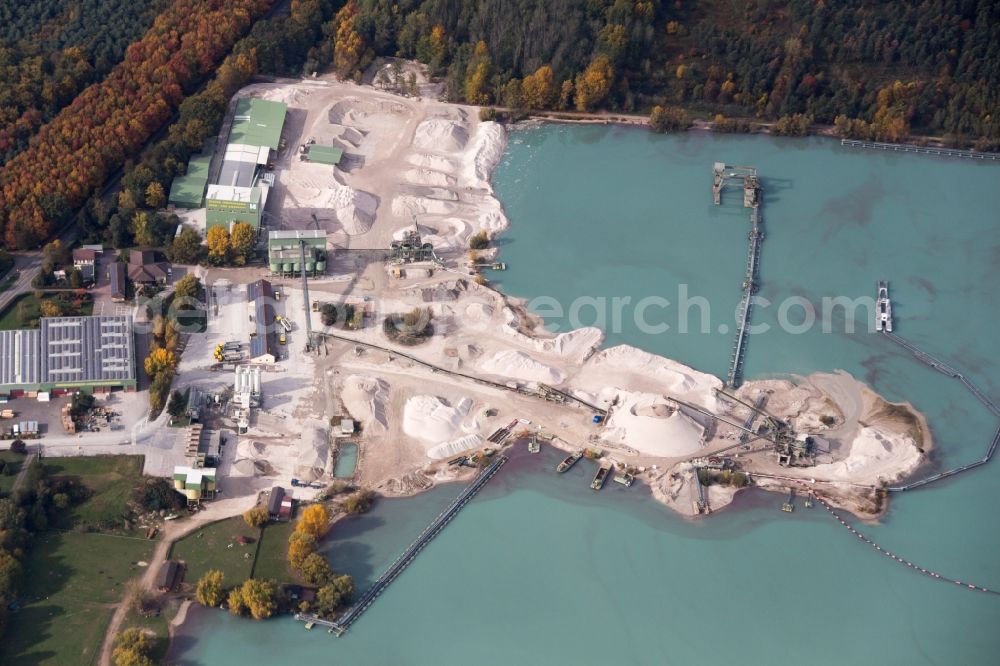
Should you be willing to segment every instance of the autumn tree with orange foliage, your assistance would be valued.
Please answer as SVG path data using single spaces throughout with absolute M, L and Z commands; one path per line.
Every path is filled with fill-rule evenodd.
M 325 507 L 321 504 L 313 504 L 305 509 L 296 527 L 297 532 L 311 535 L 315 538 L 318 539 L 325 535 L 329 528 L 329 514 Z
M 0 224 L 7 247 L 32 248 L 51 234 L 57 225 L 62 224 L 126 159 L 136 154 L 146 141 L 168 121 L 184 98 L 184 90 L 208 75 L 257 16 L 269 9 L 276 0 L 176 0 L 161 13 L 144 37 L 127 48 L 124 58 L 101 83 L 90 86 L 38 131 L 30 146 L 7 162 L 0 171 Z
M 536 70 L 533 74 L 525 76 L 521 84 L 521 96 L 523 107 L 530 109 L 548 109 L 553 107 L 558 100 L 559 92 L 555 82 L 552 67 L 545 65 Z
M 602 55 L 594 59 L 584 72 L 576 77 L 574 88 L 574 97 L 577 109 L 581 111 L 589 111 L 601 104 L 610 92 L 614 77 L 614 70 L 608 58 Z
M 361 70 L 370 62 L 372 55 L 364 40 L 355 28 L 355 20 L 358 14 L 359 10 L 356 0 L 349 0 L 337 14 L 334 22 L 337 26 L 334 43 L 334 69 L 341 78 L 348 78 L 360 74 Z

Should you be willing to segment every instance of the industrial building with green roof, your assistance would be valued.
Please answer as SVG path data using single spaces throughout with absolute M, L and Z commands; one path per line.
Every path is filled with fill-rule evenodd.
M 325 231 L 317 230 L 282 230 L 270 232 L 268 236 L 268 262 L 272 274 L 299 274 L 302 268 L 303 249 L 299 245 L 304 243 L 305 267 L 307 273 L 325 273 L 327 264 L 327 253 L 326 248 L 327 236 Z
M 206 232 L 216 226 L 230 227 L 235 222 L 249 223 L 256 229 L 260 228 L 269 190 L 273 183 L 273 174 L 266 172 L 273 152 L 282 148 L 281 134 L 287 109 L 287 104 L 267 100 L 244 98 L 237 101 L 222 162 L 216 182 L 209 185 L 205 199 L 206 215 Z
M 287 111 L 287 104 L 261 99 L 243 98 L 237 101 L 228 143 L 255 146 L 266 146 L 273 150 L 279 150 L 281 132 Z
M 211 155 L 199 155 L 193 157 L 189 160 L 186 175 L 174 178 L 171 187 L 168 199 L 168 203 L 180 208 L 188 208 L 193 209 L 202 207 L 210 169 Z

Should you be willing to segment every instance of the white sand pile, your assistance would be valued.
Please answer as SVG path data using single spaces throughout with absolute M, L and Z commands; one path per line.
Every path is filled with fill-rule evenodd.
M 341 394 L 341 399 L 347 411 L 356 419 L 364 424 L 365 430 L 371 433 L 385 432 L 388 427 L 388 419 L 386 411 L 389 385 L 383 380 L 371 377 L 356 375 L 346 377 Z
M 708 408 L 713 411 L 720 411 L 713 389 L 722 387 L 722 382 L 717 377 L 697 371 L 676 361 L 652 354 L 628 345 L 620 345 L 602 351 L 594 355 L 589 364 L 591 370 L 634 371 L 655 382 L 662 387 L 665 393 Z
M 477 183 L 484 184 L 489 187 L 490 174 L 503 156 L 506 145 L 506 134 L 502 126 L 495 122 L 483 122 L 478 124 L 474 135 L 471 141 L 471 150 L 466 152 L 463 168 L 463 178 L 469 184 Z
M 309 209 L 331 209 L 344 231 L 352 235 L 364 234 L 370 230 L 375 220 L 378 200 L 370 193 L 340 184 L 332 177 L 326 177 L 321 184 L 315 179 L 293 175 L 290 171 L 285 177 L 288 193 L 298 208 Z M 317 171 L 330 169 L 321 165 L 313 165 Z M 326 218 L 325 210 L 317 217 Z
M 454 214 L 460 210 L 462 205 L 452 200 L 445 200 L 411 194 L 404 194 L 393 197 L 391 208 L 393 215 L 408 220 L 412 220 L 414 216 L 421 216 L 430 214 L 437 215 L 449 215 Z
M 810 469 L 810 475 L 818 479 L 833 480 L 864 484 L 876 484 L 881 480 L 889 482 L 898 480 L 916 468 L 921 460 L 921 454 L 911 437 L 896 433 L 888 434 L 871 427 L 862 427 L 858 435 L 851 443 L 850 452 L 846 458 L 837 462 L 817 465 Z
M 467 128 L 463 125 L 451 120 L 439 118 L 429 118 L 418 125 L 414 133 L 413 146 L 419 149 L 434 152 L 458 152 L 464 149 L 469 139 Z
M 284 103 L 291 107 L 301 107 L 308 97 L 310 91 L 296 87 L 290 86 L 283 86 L 285 87 L 268 88 L 261 93 L 260 97 L 267 100 Z
M 480 434 L 470 434 L 432 447 L 427 450 L 427 455 L 430 459 L 437 460 L 449 458 L 454 456 L 459 453 L 473 449 L 479 448 L 485 440 Z
M 456 159 L 444 156 L 424 153 L 414 153 L 408 156 L 407 161 L 415 166 L 426 169 L 449 173 L 457 172 L 460 166 L 460 162 Z
M 704 428 L 685 414 L 673 408 L 663 396 L 653 394 L 618 391 L 618 402 L 601 434 L 601 439 L 608 442 L 627 445 L 648 455 L 667 457 L 676 457 L 697 453 L 704 445 Z
M 469 238 L 473 232 L 470 223 L 458 217 L 429 218 L 425 217 L 419 221 L 419 226 L 423 240 L 431 243 L 436 247 L 456 247 L 467 248 Z
M 321 422 L 315 421 L 303 426 L 300 439 L 294 446 L 295 462 L 294 472 L 297 478 L 307 481 L 315 481 L 323 475 L 326 467 L 330 448 L 328 432 Z
M 511 310 L 505 309 L 504 316 L 508 325 L 501 329 L 516 339 L 521 346 L 528 346 L 540 352 L 559 356 L 568 359 L 581 360 L 590 354 L 603 340 L 603 332 L 597 327 L 585 327 L 562 333 L 550 338 L 536 338 L 527 336 L 517 330 L 517 319 Z
M 268 459 L 269 453 L 269 447 L 262 443 L 247 439 L 241 439 L 238 443 L 230 473 L 237 476 L 259 476 L 272 474 L 273 469 Z
M 493 318 L 494 311 L 493 307 L 488 304 L 479 302 L 473 302 L 468 305 L 464 311 L 463 323 L 484 323 L 489 321 Z
M 424 185 L 448 187 L 455 185 L 456 181 L 455 177 L 445 172 L 427 168 L 415 168 L 406 171 L 403 175 L 406 180 L 411 183 Z
M 328 112 L 328 119 L 330 123 L 348 126 L 365 126 L 369 124 L 379 116 L 392 116 L 406 113 L 407 109 L 403 104 L 383 99 L 367 100 L 362 100 L 356 97 L 346 97 L 331 106 Z
M 460 434 L 462 422 L 469 413 L 473 404 L 470 399 L 464 398 L 453 406 L 443 399 L 433 395 L 415 395 L 407 400 L 403 412 L 403 430 L 407 435 L 436 445 L 455 438 Z
M 565 373 L 558 369 L 540 362 L 523 352 L 512 350 L 505 350 L 498 353 L 482 361 L 479 367 L 484 372 L 520 380 L 532 382 L 541 382 L 557 386 L 565 380 Z

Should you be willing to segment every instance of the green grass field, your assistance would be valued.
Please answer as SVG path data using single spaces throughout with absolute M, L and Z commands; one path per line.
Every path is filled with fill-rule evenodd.
M 11 613 L 2 648 L 3 663 L 8 666 L 25 666 L 38 664 L 78 666 L 96 663 L 103 637 L 114 608 L 122 596 L 124 583 L 143 571 L 136 563 L 148 560 L 155 542 L 104 534 L 49 531 L 36 536 L 26 561 L 23 597 L 27 602 L 20 610 Z
M 226 586 L 230 587 L 241 583 L 252 575 L 259 579 L 272 579 L 281 583 L 292 582 L 297 579 L 287 567 L 287 539 L 294 529 L 293 523 L 269 523 L 258 537 L 258 531 L 248 527 L 240 515 L 207 526 L 185 537 L 174 544 L 171 553 L 172 558 L 185 561 L 187 568 L 184 581 L 193 584 L 208 570 L 218 569 L 224 572 Z M 235 538 L 242 535 L 252 538 L 255 542 L 244 547 L 236 544 Z
M 8 494 L 12 489 L 18 472 L 26 455 L 14 453 L 8 450 L 0 451 L 0 460 L 4 461 L 5 465 L 4 469 L 0 474 L 0 494 Z
M 213 569 L 220 569 L 224 574 L 226 587 L 238 584 L 250 577 L 251 570 L 259 536 L 259 530 L 248 527 L 240 515 L 208 525 L 173 544 L 170 555 L 172 559 L 183 560 L 186 564 L 185 582 L 195 584 L 206 571 Z M 234 540 L 239 536 L 247 536 L 254 542 L 243 547 Z
M 98 456 L 44 459 L 44 474 L 49 477 L 73 477 L 93 491 L 94 495 L 81 505 L 74 507 L 60 518 L 56 527 L 69 528 L 84 525 L 105 529 L 121 529 L 122 517 L 126 513 L 131 493 L 142 474 L 144 460 L 142 456 L 119 455 L 115 456 Z
M 270 579 L 281 583 L 293 582 L 298 579 L 290 570 L 287 560 L 288 540 L 289 536 L 294 530 L 294 523 L 290 522 L 269 523 L 264 529 L 253 575 L 258 579 Z

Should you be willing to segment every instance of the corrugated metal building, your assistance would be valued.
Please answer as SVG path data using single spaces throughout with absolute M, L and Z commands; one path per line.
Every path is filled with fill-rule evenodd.
M 121 388 L 135 390 L 136 384 L 133 325 L 131 316 L 41 317 L 39 330 L 0 331 L 0 394 L 9 395 L 27 391 L 46 391 L 62 389 L 83 389 L 87 390 Z
M 255 330 L 250 339 L 250 362 L 255 363 L 274 363 L 278 356 L 278 337 L 275 324 L 274 297 L 273 287 L 269 281 L 263 279 L 247 285 L 247 301 L 250 308 Z
M 272 154 L 281 147 L 281 133 L 287 109 L 286 104 L 267 100 L 243 98 L 237 101 L 227 144 L 216 182 L 208 185 L 205 201 L 206 211 L 206 231 L 216 226 L 230 227 L 233 222 L 243 222 L 259 228 L 273 178 L 267 172 L 267 166 Z

